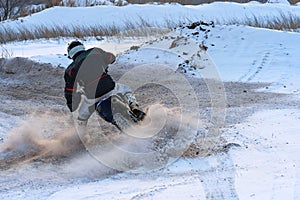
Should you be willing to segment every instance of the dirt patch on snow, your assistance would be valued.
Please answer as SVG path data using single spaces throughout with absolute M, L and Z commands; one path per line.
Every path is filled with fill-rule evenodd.
M 0 81 L 2 105 L 0 112 L 10 115 L 17 116 L 23 116 L 26 120 L 25 124 L 21 125 L 23 132 L 19 135 L 17 134 L 21 131 L 17 128 L 9 131 L 9 135 L 3 134 L 5 144 L 16 142 L 18 147 L 22 146 L 28 142 L 44 150 L 40 151 L 43 155 L 47 152 L 59 149 L 56 145 L 60 145 L 64 142 L 65 134 L 70 132 L 74 124 L 67 124 L 69 111 L 67 110 L 63 96 L 63 89 L 64 85 L 63 78 L 64 68 L 58 67 L 55 68 L 48 64 L 40 64 L 24 58 L 15 58 L 7 60 L 4 59 L 0 60 Z M 226 95 L 226 103 L 227 111 L 224 125 L 228 125 L 238 123 L 258 109 L 263 106 L 272 108 L 278 106 L 284 106 L 282 103 L 286 96 L 278 94 L 255 92 L 256 89 L 267 86 L 267 84 L 261 84 L 238 83 L 230 82 L 224 84 Z M 208 151 L 204 142 L 210 137 L 208 130 L 214 123 L 211 117 L 211 96 L 207 87 L 207 80 L 189 77 L 188 80 L 194 89 L 198 97 L 200 117 L 203 125 L 199 127 L 198 134 L 200 142 L 194 142 L 184 155 L 185 156 L 206 155 Z M 145 107 L 159 103 L 167 108 L 174 108 L 180 106 L 176 95 L 167 88 L 154 84 L 148 84 L 139 88 L 135 92 L 137 98 L 142 106 Z M 128 69 L 135 67 L 130 65 L 126 66 L 116 64 L 109 69 L 112 75 L 117 81 Z M 36 130 L 42 130 L 48 137 L 35 140 L 35 138 L 41 138 L 41 134 L 35 134 Z M 66 150 L 83 149 L 76 145 L 61 151 L 61 155 Z M 217 134 L 216 143 L 225 143 L 220 134 Z M 18 142 L 11 139 L 12 135 L 18 135 Z M 50 135 L 56 139 L 47 142 Z M 30 127 L 33 123 L 35 126 L 32 131 Z M 107 126 L 105 129 L 110 130 Z M 13 148 L 14 144 L 9 147 Z M 178 88 L 182 87 L 178 84 Z M 43 117 L 39 116 L 43 113 Z M 105 125 L 105 122 L 100 123 Z
M 0 114 L 20 121 L 17 126 L 5 129 L 4 132 L 0 132 L 1 141 L 0 164 L 0 170 L 5 173 L 0 178 L 2 191 L 7 193 L 7 197 L 16 192 L 21 188 L 33 195 L 40 192 L 44 186 L 48 188 L 44 194 L 48 195 L 75 181 L 77 177 L 89 177 L 89 181 L 117 172 L 101 164 L 89 154 L 79 139 L 73 123 L 69 117 L 69 112 L 65 105 L 63 94 L 64 83 L 63 78 L 64 68 L 55 68 L 48 64 L 40 64 L 24 58 L 15 58 L 7 60 L 0 60 L 0 75 L 1 101 Z M 258 88 L 265 87 L 269 84 L 257 83 L 256 84 L 231 82 L 224 83 L 226 98 L 226 112 L 224 116 L 225 120 L 223 126 L 210 129 L 216 122 L 212 115 L 211 95 L 207 86 L 207 80 L 190 77 L 186 77 L 194 89 L 199 101 L 199 114 L 202 122 L 197 132 L 197 138 L 182 155 L 186 157 L 205 156 L 227 151 L 233 144 L 227 144 L 222 135 L 223 128 L 240 123 L 248 116 L 258 110 L 295 107 L 299 105 L 299 101 L 287 95 L 257 92 Z M 158 103 L 167 109 L 174 109 L 180 105 L 174 93 L 165 87 L 154 84 L 148 84 L 138 88 L 135 92 L 137 99 L 144 108 Z M 89 123 L 89 131 L 102 129 L 101 134 L 103 138 L 107 136 L 113 137 L 114 127 L 93 115 Z M 135 66 L 132 65 L 123 65 L 117 63 L 110 68 L 110 72 L 116 81 L 126 72 Z M 158 149 L 165 144 L 166 138 L 173 137 L 172 133 L 176 132 L 178 128 L 169 126 L 165 131 L 169 134 L 161 135 L 161 140 L 155 140 L 154 143 Z M 1 120 L 1 127 L 6 127 L 6 120 Z M 140 144 L 133 148 L 144 150 Z M 19 173 L 14 173 L 16 168 L 22 169 Z M 193 121 L 190 115 L 187 119 Z M 183 87 L 178 84 L 178 88 Z

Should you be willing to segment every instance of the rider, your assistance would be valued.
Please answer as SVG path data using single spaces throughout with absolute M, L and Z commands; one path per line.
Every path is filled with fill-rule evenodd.
M 125 97 L 130 108 L 134 114 L 140 114 L 138 108 L 135 97 L 132 94 L 131 89 L 127 86 L 121 84 L 115 83 L 111 76 L 108 73 L 108 65 L 114 63 L 116 58 L 113 54 L 105 51 L 99 48 L 93 48 L 86 50 L 83 44 L 79 41 L 72 41 L 68 46 L 67 50 L 68 54 L 68 58 L 72 59 L 73 61 L 65 71 L 64 77 L 65 83 L 65 90 L 64 92 L 68 107 L 71 112 L 73 112 L 79 108 L 78 113 L 78 125 L 86 125 L 89 118 L 97 107 L 100 115 L 103 119 L 111 123 L 115 124 L 112 114 L 111 105 L 111 100 L 110 95 L 114 92 L 121 92 Z M 82 93 L 86 96 L 80 105 Z M 99 102 L 100 106 L 97 105 Z

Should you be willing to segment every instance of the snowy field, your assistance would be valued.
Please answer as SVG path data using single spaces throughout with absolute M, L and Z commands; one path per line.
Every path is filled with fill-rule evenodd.
M 104 25 L 114 24 L 122 26 L 125 19 L 133 22 L 140 17 L 149 20 L 155 20 L 155 24 L 162 24 L 169 20 L 205 21 L 209 24 L 199 24 L 193 28 L 183 27 L 171 30 L 163 36 L 132 38 L 111 37 L 100 41 L 91 37 L 85 39 L 84 43 L 87 48 L 97 46 L 118 55 L 116 63 L 109 68 L 113 76 L 119 77 L 139 66 L 149 65 L 166 66 L 173 71 L 180 72 L 191 84 L 199 97 L 199 112 L 208 120 L 203 122 L 208 139 L 211 127 L 218 129 L 217 139 L 221 146 L 208 155 L 189 156 L 181 157 L 158 170 L 142 173 L 120 172 L 99 163 L 86 153 L 76 151 L 58 158 L 54 157 L 44 159 L 35 154 L 25 158 L 20 155 L 20 161 L 7 158 L 5 147 L 26 148 L 26 142 L 31 143 L 37 138 L 18 137 L 12 142 L 10 135 L 29 133 L 34 129 L 67 134 L 71 129 L 68 125 L 64 126 L 67 114 L 62 97 L 63 86 L 62 71 L 71 61 L 65 56 L 67 44 L 75 38 L 42 39 L 31 41 L 21 41 L 2 44 L 0 48 L 11 61 L 16 57 L 25 57 L 38 62 L 42 66 L 53 65 L 40 73 L 31 69 L 35 65 L 30 63 L 24 69 L 28 74 L 19 71 L 2 61 L 0 67 L 1 77 L 0 82 L 2 89 L 0 115 L 0 199 L 49 199 L 53 200 L 68 199 L 248 199 L 300 199 L 300 159 L 297 155 L 300 151 L 300 53 L 299 49 L 300 39 L 299 32 L 278 31 L 237 25 L 213 25 L 209 22 L 216 20 L 225 22 L 234 19 L 243 19 L 255 16 L 277 17 L 281 13 L 290 13 L 300 17 L 300 7 L 283 4 L 262 4 L 254 2 L 242 4 L 218 2 L 199 6 L 161 5 L 130 5 L 123 7 L 106 6 L 87 8 L 52 8 L 20 20 L 4 22 L 0 25 L 16 28 L 24 26 L 33 28 L 45 23 L 50 26 L 54 24 L 65 26 L 87 23 L 100 23 Z M 47 105 L 50 109 L 50 115 L 45 118 L 31 118 L 36 107 L 47 114 Z M 142 102 L 153 101 L 163 97 L 162 93 L 156 92 L 162 96 L 147 96 Z M 211 78 L 223 81 L 221 85 L 202 81 Z M 216 123 L 210 116 L 214 107 L 219 115 Z M 29 85 L 25 84 L 45 80 L 52 83 L 44 88 L 45 83 Z M 57 143 L 42 140 L 39 144 L 49 147 Z M 215 94 L 214 86 L 220 87 L 220 94 Z M 197 49 L 199 45 L 206 46 L 208 51 Z M 136 50 L 128 50 L 133 46 L 141 46 Z M 200 142 L 205 147 L 209 140 Z M 209 89 L 200 90 L 205 84 Z M 25 89 L 23 93 L 19 90 L 22 85 Z M 151 94 L 148 90 L 142 89 L 144 93 Z M 51 89 L 51 85 L 59 87 Z M 52 71 L 48 76 L 47 70 Z M 174 48 L 169 47 L 176 43 Z

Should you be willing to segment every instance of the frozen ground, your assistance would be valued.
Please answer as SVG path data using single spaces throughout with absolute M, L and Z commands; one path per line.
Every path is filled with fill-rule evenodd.
M 224 26 L 200 25 L 193 29 L 181 28 L 156 41 L 144 43 L 147 39 L 140 40 L 110 41 L 97 41 L 88 37 L 86 47 L 98 46 L 119 54 L 117 62 L 110 67 L 110 72 L 116 80 L 140 66 L 152 64 L 165 66 L 184 75 L 194 89 L 198 99 L 201 122 L 198 138 L 181 158 L 159 170 L 142 173 L 119 172 L 96 161 L 84 148 L 79 140 L 70 120 L 63 98 L 63 72 L 69 61 L 63 56 L 68 39 L 31 41 L 10 43 L 2 46 L 13 51 L 13 56 L 27 57 L 42 63 L 37 63 L 21 58 L 14 58 L 0 61 L 0 80 L 1 93 L 0 124 L 1 151 L 0 158 L 0 199 L 195 199 L 300 199 L 299 165 L 300 117 L 299 51 L 300 35 L 295 33 L 252 28 L 241 26 Z M 175 93 L 157 85 L 148 85 L 137 90 L 136 94 L 142 105 L 149 105 L 159 101 L 167 107 L 171 108 L 178 104 Z M 201 43 L 208 47 L 206 54 L 203 50 L 199 52 L 201 57 L 197 59 L 193 41 Z M 142 43 L 142 47 L 124 53 L 123 50 Z M 220 80 L 223 84 L 206 79 L 212 76 Z M 27 152 L 11 158 L 12 152 Z M 161 74 L 150 74 L 148 78 L 157 78 Z M 134 76 L 133 81 L 142 82 L 142 78 Z M 183 86 L 175 83 L 175 88 L 181 91 Z M 194 68 L 192 64 L 195 59 L 198 67 Z M 180 32 L 184 40 L 176 38 Z M 217 95 L 215 85 L 220 87 Z M 218 144 L 211 150 L 211 144 Z M 41 62 L 52 63 L 56 67 Z M 220 115 L 213 117 L 214 111 Z M 200 27 L 210 31 L 201 31 Z M 226 106 L 224 114 L 222 104 Z M 174 48 L 169 48 L 173 44 Z

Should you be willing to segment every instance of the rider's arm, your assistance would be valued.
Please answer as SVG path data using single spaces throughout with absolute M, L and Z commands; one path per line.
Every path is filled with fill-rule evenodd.
M 67 102 L 67 105 L 69 109 L 71 112 L 75 111 L 78 107 L 81 99 L 81 95 L 76 92 L 76 86 L 75 81 L 76 73 L 74 72 L 72 67 L 71 66 L 67 68 L 64 75 L 65 84 L 64 95 Z

